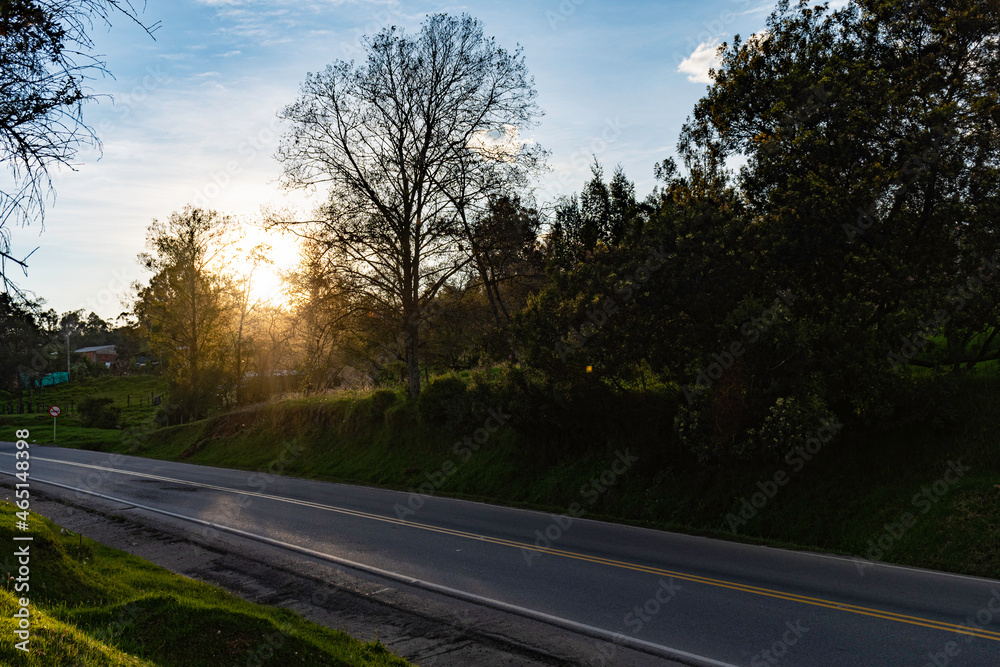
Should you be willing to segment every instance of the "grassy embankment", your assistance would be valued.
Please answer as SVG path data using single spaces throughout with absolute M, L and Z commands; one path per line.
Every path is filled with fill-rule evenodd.
M 79 536 L 63 533 L 58 526 L 35 514 L 29 517 L 30 531 L 17 533 L 35 537 L 30 544 L 30 591 L 15 593 L 10 574 L 18 575 L 12 545 L 26 544 L 12 541 L 15 509 L 10 502 L 0 502 L 0 542 L 11 547 L 2 562 L 6 589 L 0 593 L 0 664 L 33 666 L 84 665 L 91 667 L 173 666 L 184 667 L 273 664 L 294 665 L 376 666 L 409 665 L 377 642 L 365 643 L 308 621 L 290 610 L 252 604 L 207 584 L 176 575 L 146 561 Z M 30 642 L 27 655 L 15 647 L 17 599 L 24 595 L 30 599 Z
M 995 377 L 972 377 L 958 384 L 943 407 L 937 399 L 930 408 L 950 417 L 942 428 L 922 420 L 869 430 L 853 428 L 800 465 L 783 463 L 705 467 L 681 449 L 670 433 L 675 400 L 669 392 L 642 392 L 594 405 L 559 407 L 528 395 L 509 411 L 514 424 L 491 435 L 478 452 L 455 451 L 455 444 L 485 424 L 486 411 L 465 400 L 465 394 L 430 409 L 398 393 L 348 394 L 326 398 L 285 400 L 154 433 L 138 442 L 107 448 L 149 457 L 253 470 L 266 469 L 280 459 L 283 474 L 412 490 L 432 479 L 435 493 L 563 512 L 573 503 L 583 504 L 588 516 L 733 539 L 833 552 L 951 571 L 1000 578 L 1000 440 L 1000 384 Z M 592 483 L 610 468 L 618 452 L 627 450 L 639 461 L 602 492 Z M 748 513 L 745 504 L 781 471 L 788 479 L 762 507 Z M 950 463 L 959 461 L 969 469 L 953 485 L 943 481 Z M 742 510 L 750 518 L 736 526 L 731 518 Z M 931 496 L 915 497 L 928 488 Z

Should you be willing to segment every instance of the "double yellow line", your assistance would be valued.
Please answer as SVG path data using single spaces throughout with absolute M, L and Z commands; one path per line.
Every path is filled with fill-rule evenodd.
M 975 628 L 861 606 L 843 603 L 734 582 L 573 552 L 474 533 L 441 527 L 307 501 L 221 486 L 81 463 L 34 457 L 37 460 L 198 487 L 305 506 L 364 519 L 414 528 L 462 538 L 629 570 L 673 578 L 686 581 L 830 609 L 991 640 L 1000 642 L 1000 632 Z

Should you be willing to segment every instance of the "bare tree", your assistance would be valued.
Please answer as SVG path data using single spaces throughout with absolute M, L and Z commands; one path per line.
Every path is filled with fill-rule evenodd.
M 6 176 L 0 184 L 0 280 L 5 291 L 21 292 L 8 278 L 7 267 L 8 261 L 26 270 L 26 257 L 18 259 L 11 254 L 9 224 L 28 224 L 33 221 L 43 222 L 46 199 L 53 192 L 49 170 L 56 165 L 70 166 L 80 145 L 101 146 L 98 138 L 84 122 L 82 114 L 83 105 L 95 97 L 85 83 L 95 75 L 106 72 L 104 63 L 90 54 L 93 44 L 88 33 L 97 21 L 110 25 L 112 14 L 119 13 L 134 21 L 151 35 L 156 26 L 143 26 L 130 0 L 3 0 L 0 4 L 0 162 L 6 169 Z
M 315 237 L 329 243 L 340 263 L 338 271 L 396 319 L 402 335 L 411 395 L 420 393 L 419 354 L 420 326 L 427 306 L 442 287 L 472 259 L 459 241 L 467 235 L 469 208 L 493 193 L 501 179 L 514 180 L 537 161 L 538 148 L 519 140 L 520 132 L 531 126 L 540 112 L 520 47 L 509 53 L 483 34 L 481 22 L 467 15 L 459 17 L 438 14 L 427 17 L 418 35 L 412 37 L 392 26 L 366 41 L 367 61 L 360 65 L 338 61 L 319 73 L 307 75 L 298 100 L 284 109 L 281 117 L 293 123 L 276 156 L 284 163 L 284 181 L 287 187 L 329 186 L 330 198 L 315 225 Z

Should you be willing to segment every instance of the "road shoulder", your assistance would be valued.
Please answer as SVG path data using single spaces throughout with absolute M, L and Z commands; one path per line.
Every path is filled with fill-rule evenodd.
M 509 666 L 630 664 L 639 666 L 677 664 L 528 619 L 413 587 L 235 535 L 206 528 L 127 505 L 44 485 L 36 491 L 34 510 L 70 530 L 145 559 L 181 575 L 214 584 L 250 601 L 293 609 L 310 620 L 366 640 L 378 639 L 394 652 L 423 667 Z M 614 652 L 612 661 L 602 656 Z

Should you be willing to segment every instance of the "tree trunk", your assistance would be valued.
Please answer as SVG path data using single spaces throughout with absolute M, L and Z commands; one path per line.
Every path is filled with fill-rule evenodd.
M 410 396 L 415 397 L 419 395 L 420 391 L 419 360 L 418 354 L 419 348 L 419 326 L 420 322 L 418 314 L 415 312 L 406 318 L 406 342 L 405 349 L 409 390 Z

